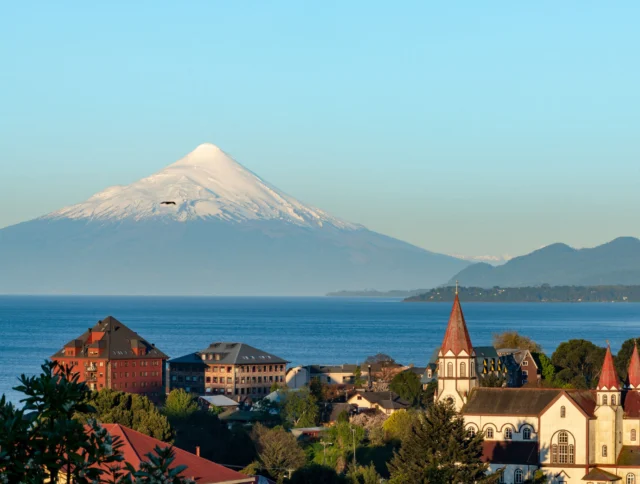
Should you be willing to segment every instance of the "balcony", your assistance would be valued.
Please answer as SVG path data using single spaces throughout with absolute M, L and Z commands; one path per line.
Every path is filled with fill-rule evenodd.
M 97 368 L 95 364 L 93 363 L 90 364 L 86 366 L 86 371 L 93 372 L 97 371 Z

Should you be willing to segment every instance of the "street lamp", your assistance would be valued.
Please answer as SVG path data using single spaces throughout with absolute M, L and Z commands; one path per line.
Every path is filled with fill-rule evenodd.
M 354 472 L 356 468 L 356 428 L 354 427 L 351 428 L 353 435 L 353 460 Z

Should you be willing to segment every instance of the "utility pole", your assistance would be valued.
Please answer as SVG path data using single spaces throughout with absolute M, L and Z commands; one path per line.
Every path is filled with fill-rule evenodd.
M 332 445 L 334 445 L 330 442 L 320 441 L 320 443 L 323 447 L 323 465 L 327 464 L 326 463 L 326 447 Z
M 355 437 L 356 431 L 355 427 L 352 427 L 353 439 L 353 462 L 354 472 L 356 468 L 356 441 Z

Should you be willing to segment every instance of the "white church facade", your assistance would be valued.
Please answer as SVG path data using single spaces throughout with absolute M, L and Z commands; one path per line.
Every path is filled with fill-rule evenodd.
M 622 386 L 616 373 L 611 352 L 608 347 L 596 390 L 569 390 L 545 388 L 481 388 L 475 373 L 475 355 L 457 294 L 438 358 L 438 388 L 435 400 L 450 402 L 463 414 L 468 432 L 484 432 L 483 459 L 490 463 L 491 470 L 501 472 L 501 483 L 524 483 L 540 469 L 549 483 L 592 483 L 640 484 L 640 357 L 635 347 L 630 363 L 628 382 Z

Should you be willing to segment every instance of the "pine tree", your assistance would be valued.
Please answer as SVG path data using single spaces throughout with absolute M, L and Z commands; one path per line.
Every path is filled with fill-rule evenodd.
M 463 419 L 449 404 L 439 403 L 432 406 L 425 412 L 421 412 L 410 433 L 388 466 L 391 474 L 390 483 L 395 484 L 413 483 L 418 484 L 481 483 L 492 483 L 497 481 L 498 477 L 494 475 L 488 476 L 489 465 L 481 462 L 483 434 L 470 435 L 465 429 Z

